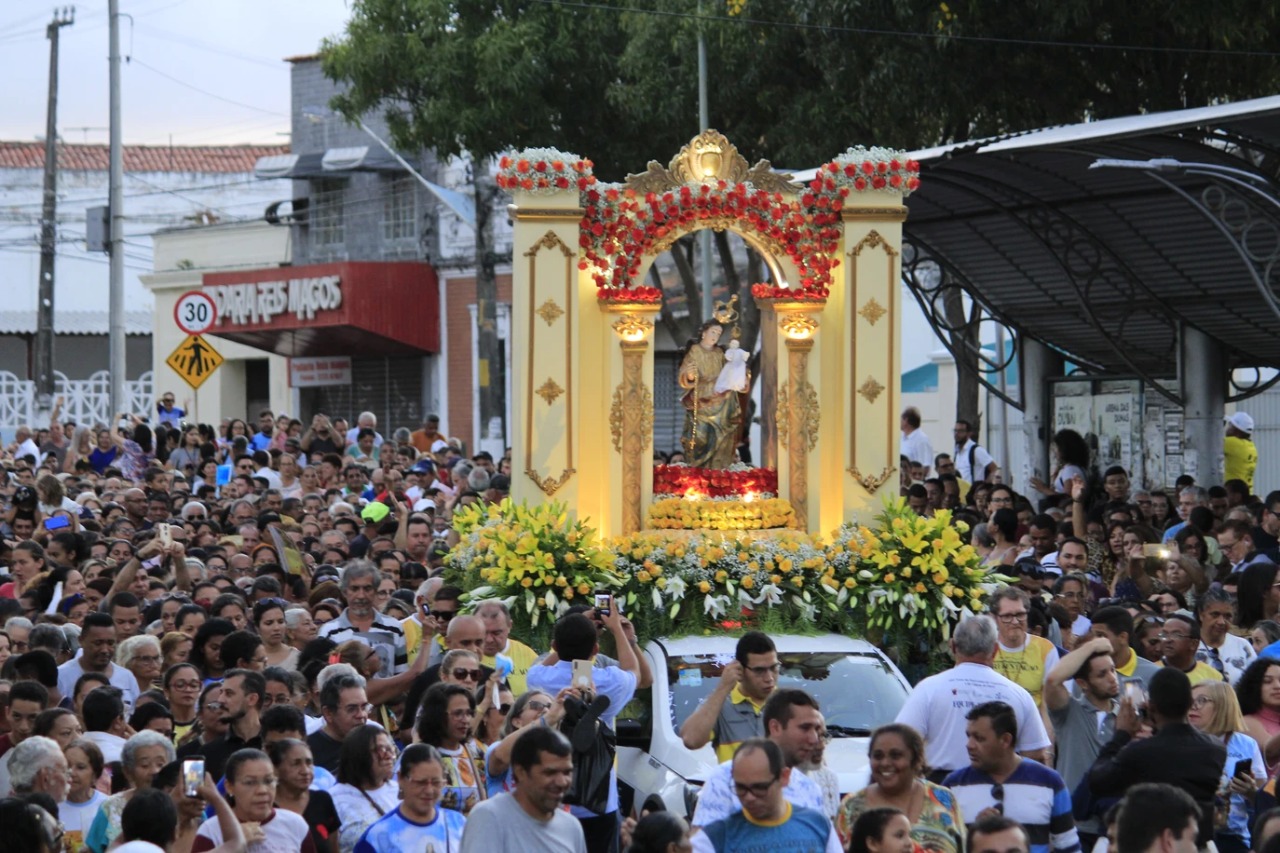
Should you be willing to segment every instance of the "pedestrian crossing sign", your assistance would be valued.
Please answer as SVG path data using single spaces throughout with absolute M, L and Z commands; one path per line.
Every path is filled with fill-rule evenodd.
M 191 335 L 166 359 L 166 363 L 194 389 L 198 389 L 225 360 L 201 335 Z

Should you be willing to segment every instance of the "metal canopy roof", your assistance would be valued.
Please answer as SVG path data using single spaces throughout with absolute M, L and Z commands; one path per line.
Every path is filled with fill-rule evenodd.
M 906 200 L 910 213 L 905 226 L 904 273 L 927 313 L 943 291 L 957 285 L 1005 326 L 1055 347 L 1079 364 L 1107 373 L 1137 374 L 1148 379 L 1178 377 L 1178 340 L 1183 323 L 1195 326 L 1228 348 L 1228 366 L 1280 366 L 1280 290 L 1270 286 L 1280 275 L 1280 204 L 1276 188 L 1253 164 L 1280 159 L 1280 96 L 1220 106 L 1113 119 L 913 152 L 922 165 L 921 188 Z M 1259 191 L 1202 170 L 1165 171 L 1122 168 L 1089 168 L 1099 157 L 1146 161 L 1157 157 L 1240 170 L 1256 175 Z

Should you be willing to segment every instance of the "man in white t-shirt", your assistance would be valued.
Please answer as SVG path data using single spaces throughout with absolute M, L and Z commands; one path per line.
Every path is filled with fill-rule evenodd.
M 956 468 L 956 474 L 962 480 L 971 484 L 981 481 L 989 481 L 1000 468 L 986 449 L 977 444 L 973 437 L 973 426 L 966 420 L 957 420 L 953 429 L 955 444 L 953 458 Z
M 996 652 L 998 632 L 995 621 L 989 616 L 980 614 L 961 621 L 949 644 L 956 665 L 951 669 L 923 680 L 916 686 L 897 716 L 896 722 L 909 725 L 921 734 L 926 743 L 926 762 L 931 769 L 930 780 L 941 780 L 950 772 L 969 766 L 965 716 L 969 709 L 989 701 L 1003 701 L 1014 709 L 1018 722 L 1017 752 L 1042 762 L 1050 742 L 1040 714 L 1030 693 L 992 668 Z
M 934 462 L 934 454 L 932 446 L 927 436 L 921 428 L 921 416 L 919 410 L 914 407 L 909 407 L 902 412 L 900 423 L 902 432 L 901 449 L 901 454 L 914 462 L 924 466 L 924 474 L 922 479 L 927 479 L 930 475 L 932 466 Z
M 81 655 L 58 667 L 58 690 L 65 697 L 74 697 L 76 681 L 87 672 L 97 672 L 107 677 L 111 685 L 121 690 L 126 716 L 131 715 L 134 704 L 140 692 L 136 678 L 131 671 L 112 662 L 116 646 L 116 634 L 114 621 L 110 615 L 100 612 L 94 612 L 86 615 L 80 640 Z

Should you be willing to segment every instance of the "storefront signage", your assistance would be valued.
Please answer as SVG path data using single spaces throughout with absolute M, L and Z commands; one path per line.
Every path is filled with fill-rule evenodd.
M 317 357 L 313 358 L 293 358 L 289 359 L 290 387 L 297 388 L 342 385 L 350 385 L 352 380 L 352 361 L 350 357 Z
M 341 277 L 336 275 L 322 276 L 239 284 L 207 285 L 202 291 L 212 297 L 216 306 L 219 325 L 257 325 L 270 324 L 279 315 L 292 314 L 299 321 L 312 321 L 319 313 L 339 309 L 342 304 Z

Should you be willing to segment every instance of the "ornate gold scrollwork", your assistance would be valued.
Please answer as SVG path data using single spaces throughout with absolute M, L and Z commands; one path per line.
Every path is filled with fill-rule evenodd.
M 634 399 L 628 399 L 624 383 L 620 383 L 615 390 L 610 411 L 610 428 L 614 449 L 621 454 L 625 438 L 632 437 L 632 431 L 641 449 L 647 449 L 650 443 L 653 431 L 654 409 L 652 393 L 647 385 L 641 383 L 636 390 Z M 627 430 L 627 424 L 634 417 L 634 430 Z
M 625 340 L 638 340 L 643 338 L 654 325 L 653 321 L 646 317 L 633 314 L 624 314 L 613 323 L 612 327 L 617 334 Z
M 553 379 L 547 378 L 545 382 L 537 389 L 536 393 L 543 398 L 547 405 L 552 405 L 558 397 L 562 395 L 564 391 Z
M 859 388 L 858 393 L 864 397 L 870 403 L 874 403 L 880 394 L 885 390 L 885 386 L 880 383 L 873 376 L 868 376 Z
M 576 473 L 576 469 L 572 468 L 564 470 L 559 478 L 555 479 L 548 478 L 544 480 L 534 469 L 526 469 L 525 473 L 546 495 L 551 496 L 569 481 L 572 475 Z
M 626 185 L 639 193 L 661 193 L 689 183 L 704 183 L 721 180 L 731 184 L 745 182 L 768 192 L 796 193 L 797 189 L 790 174 L 774 172 L 768 160 L 761 160 L 749 167 L 745 159 L 724 135 L 713 129 L 708 129 L 685 145 L 665 169 L 656 161 L 649 161 L 645 172 L 626 176 Z
M 783 315 L 780 320 L 779 325 L 788 338 L 797 339 L 802 339 L 811 337 L 819 326 L 818 322 L 807 314 L 789 313 Z
M 846 470 L 870 493 L 875 493 L 897 470 L 896 466 L 887 466 L 878 477 L 869 475 L 864 475 L 859 471 L 858 467 L 855 465 Z
M 789 426 L 793 409 L 799 416 L 801 431 L 797 438 L 802 439 L 808 450 L 812 451 L 816 446 L 818 440 L 821 414 L 816 390 L 806 381 L 802 381 L 797 389 L 796 400 L 792 401 L 787 387 L 781 388 L 778 393 L 777 402 L 777 412 L 775 420 L 779 443 L 785 449 L 791 450 L 790 442 L 791 438 Z
M 548 326 L 552 326 L 557 319 L 565 313 L 553 299 L 548 298 L 535 312 L 545 321 Z
M 533 243 L 529 249 L 523 253 L 525 257 L 532 258 L 536 256 L 539 250 L 545 248 L 549 249 L 558 247 L 566 258 L 575 256 L 576 252 L 561 240 L 554 230 L 548 230 L 543 236 Z
M 857 312 L 865 318 L 870 325 L 874 326 L 881 317 L 887 313 L 887 309 L 880 305 L 876 299 L 872 296 L 862 308 Z

